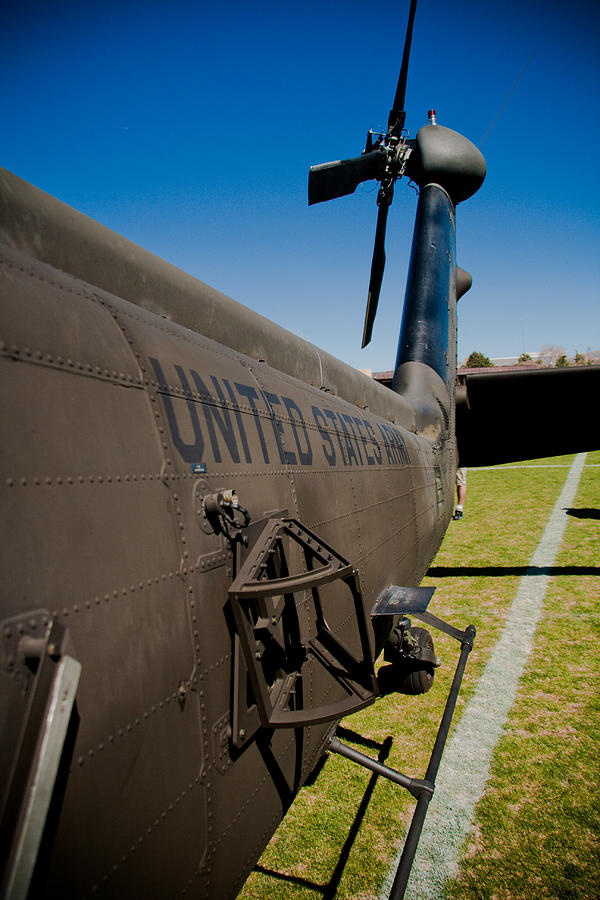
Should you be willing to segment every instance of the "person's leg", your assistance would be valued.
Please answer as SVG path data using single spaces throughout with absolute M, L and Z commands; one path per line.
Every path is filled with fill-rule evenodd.
M 456 482 L 457 502 L 453 519 L 461 519 L 463 516 L 463 512 L 467 489 L 466 486 L 466 468 L 458 468 L 456 475 Z

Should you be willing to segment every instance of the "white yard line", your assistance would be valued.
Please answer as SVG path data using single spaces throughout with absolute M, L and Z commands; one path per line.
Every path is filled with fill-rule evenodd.
M 493 753 L 515 698 L 519 682 L 532 647 L 550 576 L 538 574 L 540 569 L 552 566 L 561 543 L 567 519 L 565 511 L 573 503 L 587 454 L 577 454 L 568 474 L 561 493 L 551 513 L 539 544 L 531 559 L 529 570 L 522 578 L 503 630 L 471 698 L 446 748 L 406 893 L 407 900 L 444 900 L 444 881 L 456 874 L 462 845 L 469 832 L 476 804 L 483 793 Z M 399 852 L 381 895 L 381 900 L 388 898 L 399 859 Z
M 527 468 L 527 469 L 550 468 L 571 468 L 571 464 L 530 464 L 512 465 L 483 466 L 469 469 L 469 473 L 473 472 L 482 471 L 507 470 L 520 469 Z M 588 463 L 587 468 L 596 467 L 600 467 L 600 463 L 596 464 L 592 463 Z

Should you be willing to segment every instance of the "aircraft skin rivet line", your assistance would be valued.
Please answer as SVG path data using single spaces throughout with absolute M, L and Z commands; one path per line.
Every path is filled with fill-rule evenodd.
M 570 468 L 562 490 L 551 512 L 541 539 L 529 563 L 529 570 L 522 578 L 507 617 L 504 628 L 472 696 L 446 747 L 434 794 L 418 848 L 405 895 L 408 900 L 445 900 L 444 883 L 457 874 L 461 849 L 470 829 L 476 805 L 484 791 L 493 753 L 515 699 L 519 682 L 531 651 L 550 576 L 539 573 L 540 569 L 552 567 L 561 544 L 567 520 L 565 510 L 573 504 L 587 453 L 578 453 Z M 401 853 L 398 853 L 380 896 L 380 900 L 387 900 Z

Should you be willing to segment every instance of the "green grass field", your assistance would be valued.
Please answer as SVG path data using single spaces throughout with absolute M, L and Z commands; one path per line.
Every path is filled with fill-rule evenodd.
M 477 810 L 470 840 L 466 844 L 457 879 L 447 886 L 448 898 L 600 898 L 598 759 L 600 743 L 598 636 L 600 468 L 600 452 L 589 455 L 545 602 L 545 610 L 517 698 L 494 757 L 490 781 Z M 376 900 L 412 813 L 413 800 L 406 792 L 337 756 L 330 756 L 315 783 L 300 793 L 239 897 L 246 898 L 347 898 L 353 900 Z M 461 628 L 472 622 L 478 630 L 475 645 L 468 664 L 455 719 L 459 718 L 503 627 L 505 616 L 566 477 L 572 457 L 545 460 L 549 468 L 515 467 L 470 471 L 465 520 L 452 525 L 425 581 L 437 587 L 430 609 Z M 345 741 L 409 775 L 423 776 L 453 673 L 458 644 L 436 633 L 436 652 L 444 659 L 431 692 L 423 697 L 389 696 L 344 721 Z

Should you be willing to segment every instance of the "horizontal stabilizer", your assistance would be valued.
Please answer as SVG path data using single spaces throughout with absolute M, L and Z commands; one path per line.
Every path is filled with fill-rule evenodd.
M 361 182 L 371 179 L 378 178 L 385 160 L 385 154 L 377 150 L 353 158 L 325 163 L 311 167 L 309 172 L 308 189 L 308 201 L 310 205 L 348 195 L 353 193 Z
M 492 369 L 458 376 L 463 388 L 463 402 L 457 403 L 456 428 L 460 466 L 485 466 L 600 449 L 600 421 L 597 415 L 597 400 L 600 393 L 600 366 L 580 366 L 563 368 L 526 369 L 522 371 L 496 372 Z

